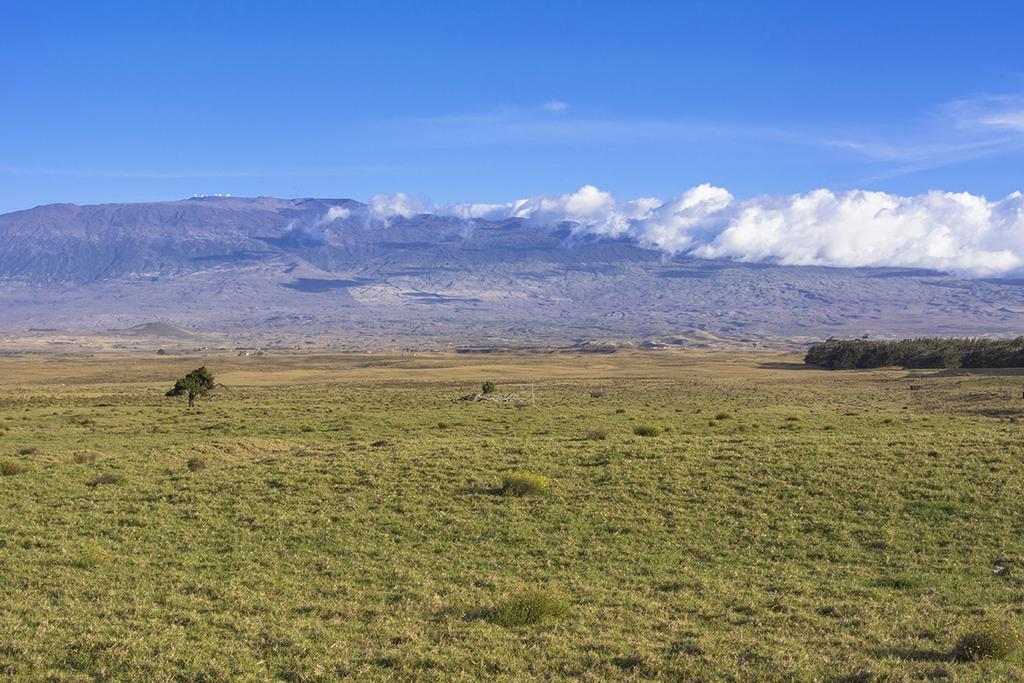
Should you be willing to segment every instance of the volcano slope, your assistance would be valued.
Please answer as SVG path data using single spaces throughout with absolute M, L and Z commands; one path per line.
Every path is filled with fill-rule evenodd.
M 347 199 L 206 198 L 138 204 L 51 205 L 0 216 L 0 328 L 7 334 L 25 334 L 38 329 L 90 333 L 168 323 L 200 333 L 222 333 L 248 345 L 306 345 L 364 350 L 441 349 L 463 346 L 521 347 L 533 344 L 566 345 L 585 340 L 667 339 L 680 345 L 801 343 L 831 336 L 1024 335 L 1024 288 L 1018 280 L 965 279 L 931 271 L 894 268 L 796 267 L 676 257 L 626 240 L 580 236 L 572 224 L 540 225 L 517 219 L 493 221 L 427 214 L 376 218 L 367 206 Z

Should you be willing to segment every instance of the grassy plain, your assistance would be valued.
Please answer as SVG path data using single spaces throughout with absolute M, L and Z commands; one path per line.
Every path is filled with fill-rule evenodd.
M 1021 656 L 961 663 L 952 656 L 958 637 L 979 622 L 1017 622 L 1024 610 L 1024 423 L 1023 376 L 1012 372 L 815 371 L 802 368 L 796 356 L 665 351 L 606 355 L 297 355 L 259 357 L 27 356 L 0 358 L 0 454 L 15 471 L 0 480 L 0 676 L 16 681 L 645 680 L 994 680 L 1021 677 Z M 227 386 L 192 409 L 162 395 L 177 377 L 203 363 Z M 520 403 L 453 402 L 486 380 L 520 396 Z M 523 470 L 547 479 L 537 495 L 500 495 L 506 477 Z M 551 617 L 528 623 L 545 604 Z

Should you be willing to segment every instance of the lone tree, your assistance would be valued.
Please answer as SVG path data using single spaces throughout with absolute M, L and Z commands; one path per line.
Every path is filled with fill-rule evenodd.
M 176 381 L 174 387 L 165 394 L 169 397 L 174 397 L 183 395 L 187 395 L 189 407 L 193 407 L 195 398 L 206 394 L 213 389 L 215 381 L 212 373 L 203 366 L 192 371 Z

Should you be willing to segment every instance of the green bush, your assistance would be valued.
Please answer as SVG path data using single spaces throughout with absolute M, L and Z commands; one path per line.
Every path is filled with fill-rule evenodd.
M 567 615 L 570 610 L 569 604 L 563 599 L 555 595 L 541 591 L 533 590 L 518 595 L 503 602 L 491 610 L 488 616 L 491 622 L 509 628 L 530 625 L 556 619 Z
M 26 466 L 22 463 L 13 459 L 4 459 L 0 461 L 0 476 L 11 476 L 19 474 L 26 470 Z
M 496 385 L 491 381 L 485 381 L 482 385 L 482 394 L 493 394 L 496 390 Z
M 1013 654 L 1019 649 L 1021 644 L 1020 635 L 1016 629 L 1008 623 L 998 622 L 982 622 L 975 625 L 963 633 L 954 647 L 953 655 L 956 660 L 963 661 L 970 661 L 987 658 L 1003 659 Z
M 520 471 L 508 474 L 503 479 L 501 490 L 502 494 L 506 496 L 522 497 L 533 495 L 539 495 L 545 493 L 549 485 L 549 479 L 541 475 L 525 471 Z
M 209 370 L 204 366 L 195 369 L 176 381 L 175 385 L 170 390 L 166 392 L 165 396 L 172 397 L 187 395 L 189 407 L 193 406 L 195 398 L 209 394 L 215 386 L 215 378 Z
M 659 435 L 663 432 L 662 428 L 656 425 L 646 424 L 642 424 L 634 427 L 633 431 L 635 435 L 643 437 L 654 437 Z

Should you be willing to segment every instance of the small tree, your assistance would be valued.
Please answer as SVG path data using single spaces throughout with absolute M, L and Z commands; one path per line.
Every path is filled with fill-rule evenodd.
M 173 388 L 165 394 L 169 397 L 174 397 L 183 395 L 187 395 L 189 407 L 193 407 L 195 398 L 205 395 L 213 389 L 215 381 L 212 373 L 203 366 L 194 370 L 177 380 Z

